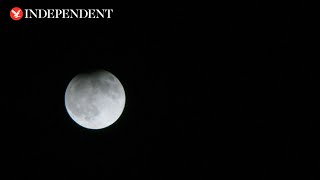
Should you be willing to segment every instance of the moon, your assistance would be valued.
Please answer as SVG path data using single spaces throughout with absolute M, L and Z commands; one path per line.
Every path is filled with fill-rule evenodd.
M 88 73 L 82 73 L 77 75 L 71 80 L 66 89 L 65 96 L 65 106 L 70 117 L 79 125 L 85 128 L 92 129 L 101 129 L 109 126 L 113 124 L 121 115 L 124 109 L 125 103 L 126 98 L 124 89 L 120 81 L 111 73 L 107 71 L 103 70 L 98 70 Z

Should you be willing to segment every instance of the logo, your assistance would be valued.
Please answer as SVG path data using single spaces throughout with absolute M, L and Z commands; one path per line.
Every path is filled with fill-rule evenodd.
M 15 21 L 19 20 L 24 17 L 24 18 L 29 19 L 39 19 L 37 18 L 44 19 L 42 18 L 50 19 L 55 18 L 55 19 L 59 18 L 64 19 L 74 19 L 72 18 L 79 19 L 102 19 L 106 18 L 107 19 L 111 18 L 111 14 L 113 13 L 113 9 L 24 9 L 24 10 L 18 7 L 15 7 L 11 9 L 10 13 L 10 17 Z
M 23 17 L 23 13 L 22 9 L 18 7 L 15 7 L 11 9 L 10 13 L 10 17 L 14 20 L 16 21 L 21 19 Z

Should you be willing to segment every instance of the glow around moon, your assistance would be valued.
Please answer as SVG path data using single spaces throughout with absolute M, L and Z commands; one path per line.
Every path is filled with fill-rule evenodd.
M 120 81 L 112 74 L 104 70 L 101 70 L 90 73 L 80 74 L 74 77 L 70 82 L 66 90 L 65 95 L 65 105 L 68 113 L 73 120 L 78 124 L 83 127 L 90 129 L 101 129 L 109 126 L 115 122 L 119 118 L 122 113 L 124 109 L 125 103 L 125 92 L 123 87 Z

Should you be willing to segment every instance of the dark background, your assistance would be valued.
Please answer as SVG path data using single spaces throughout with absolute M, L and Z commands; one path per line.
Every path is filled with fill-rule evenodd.
M 214 3 L 209 6 L 190 4 L 153 4 L 133 3 L 120 6 L 113 3 L 93 1 L 87 2 L 59 3 L 52 1 L 42 1 L 38 3 L 30 1 L 1 1 L 0 24 L 1 45 L 2 109 L 1 141 L 3 172 L 12 179 L 183 179 L 229 179 L 234 178 L 259 179 L 318 179 L 319 161 L 319 117 L 316 113 L 316 84 L 319 80 L 317 66 L 310 62 L 317 60 L 313 56 L 311 15 L 304 1 L 272 2 L 255 1 L 250 3 L 238 2 Z M 70 80 L 77 74 L 96 68 L 108 70 L 118 77 L 125 89 L 127 100 L 124 112 L 118 121 L 110 127 L 100 130 L 87 130 L 74 123 L 68 115 L 64 105 L 64 92 Z M 10 19 L 9 12 L 15 6 L 22 8 L 114 8 L 112 19 L 25 19 L 14 21 Z

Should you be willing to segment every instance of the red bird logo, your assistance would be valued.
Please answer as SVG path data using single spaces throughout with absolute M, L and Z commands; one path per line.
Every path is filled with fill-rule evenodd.
M 11 9 L 10 13 L 10 17 L 14 20 L 19 20 L 23 17 L 23 13 L 22 9 L 18 7 L 15 7 Z

